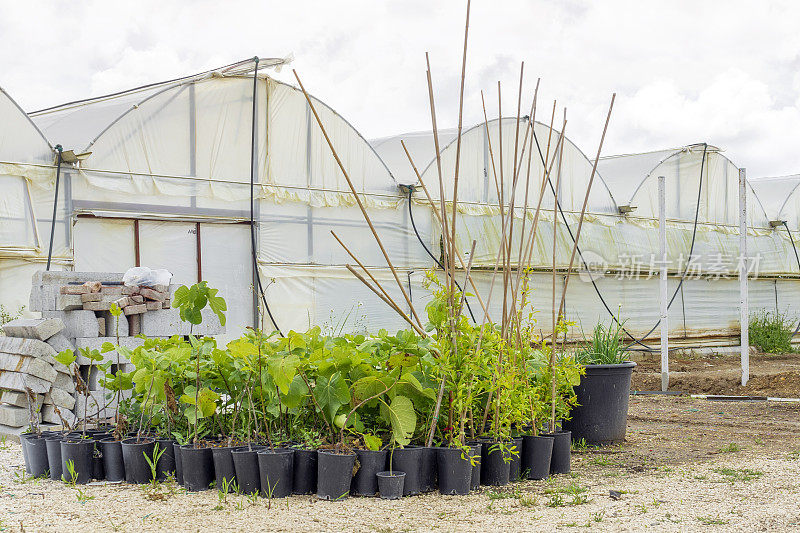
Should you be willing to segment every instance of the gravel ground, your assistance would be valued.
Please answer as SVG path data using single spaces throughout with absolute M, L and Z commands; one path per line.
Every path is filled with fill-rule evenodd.
M 0 531 L 379 531 L 522 531 L 545 530 L 612 531 L 685 531 L 704 530 L 729 531 L 800 531 L 800 406 L 759 403 L 723 403 L 668 397 L 632 397 L 628 441 L 620 447 L 575 450 L 572 473 L 544 481 L 515 483 L 501 490 L 486 489 L 466 497 L 445 497 L 434 493 L 391 502 L 372 498 L 353 498 L 340 502 L 323 502 L 310 497 L 249 501 L 246 497 L 231 495 L 221 502 L 216 491 L 188 494 L 173 484 L 163 484 L 154 492 L 130 485 L 88 486 L 77 490 L 55 481 L 25 479 L 20 445 L 7 442 L 0 450 Z M 620 500 L 610 499 L 609 490 L 622 492 Z

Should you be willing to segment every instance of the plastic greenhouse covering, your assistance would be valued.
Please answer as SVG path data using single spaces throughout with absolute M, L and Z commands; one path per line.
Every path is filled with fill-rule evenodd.
M 402 320 L 345 269 L 352 261 L 331 234 L 332 230 L 399 301 L 402 297 L 302 92 L 259 71 L 256 75 L 255 135 L 253 140 L 253 71 L 241 65 L 26 114 L 3 92 L 0 99 L 0 303 L 12 310 L 27 304 L 31 275 L 45 265 L 49 242 L 56 172 L 54 144 L 83 155 L 78 163 L 62 163 L 53 246 L 53 268 L 118 272 L 136 264 L 171 270 L 178 284 L 205 279 L 228 300 L 230 336 L 254 322 L 255 295 L 250 230 L 251 150 L 254 146 L 254 214 L 258 272 L 272 313 L 281 330 L 304 329 L 315 324 L 347 330 L 404 328 Z M 738 334 L 738 169 L 713 146 L 693 145 L 673 150 L 600 158 L 580 240 L 581 255 L 593 272 L 574 276 L 567 295 L 567 314 L 586 331 L 613 313 L 628 319 L 627 329 L 638 336 L 649 332 L 658 319 L 658 217 L 657 176 L 667 177 L 667 236 L 671 291 L 686 277 L 670 310 L 671 333 L 677 337 L 711 337 Z M 544 124 L 505 118 L 475 125 L 462 133 L 456 245 L 466 254 L 475 239 L 474 276 L 481 294 L 486 298 L 500 241 L 501 221 L 498 197 L 515 198 L 514 247 L 520 246 L 522 219 L 529 229 L 542 187 L 545 191 L 531 263 L 534 308 L 549 309 L 553 231 L 557 236 L 556 261 L 562 283 L 593 162 L 566 137 L 558 150 L 559 133 Z M 431 132 L 419 132 L 367 142 L 344 118 L 316 98 L 315 109 L 419 312 L 430 296 L 422 281 L 434 264 L 419 240 L 437 255 L 441 231 L 433 210 L 440 207 L 439 175 Z M 792 232 L 798 231 L 796 190 L 786 185 L 785 205 L 758 199 L 765 191 L 748 189 L 748 255 L 758 257 L 750 284 L 751 307 L 790 310 L 800 294 L 797 265 L 788 232 L 769 226 L 776 216 L 786 219 Z M 445 200 L 451 207 L 457 135 L 453 129 L 439 132 Z M 435 205 L 429 205 L 400 143 L 403 139 Z M 561 211 L 554 214 L 554 197 L 544 177 L 545 160 L 558 191 Z M 495 289 L 489 311 L 498 317 L 503 297 Z M 543 330 L 549 328 L 549 313 L 536 314 Z M 410 203 L 407 190 L 398 185 L 413 185 Z M 260 313 L 265 330 L 273 325 Z M 624 215 L 619 206 L 636 207 Z

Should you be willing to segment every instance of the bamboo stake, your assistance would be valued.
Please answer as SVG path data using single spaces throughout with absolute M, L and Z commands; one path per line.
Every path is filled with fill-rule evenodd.
M 609 109 L 595 160 L 594 161 L 592 172 L 589 180 L 581 211 L 570 258 L 569 266 L 566 273 L 559 309 L 559 315 L 564 313 L 565 302 L 567 287 L 569 281 L 580 236 L 586 210 L 594 178 L 596 174 L 597 167 L 610 119 L 616 95 L 616 93 L 613 93 Z
M 422 336 L 427 338 L 427 334 L 416 325 L 391 299 L 387 299 L 379 290 L 375 288 L 349 264 L 345 267 L 358 279 L 383 301 L 399 314 L 405 320 L 410 324 L 412 328 Z M 374 281 L 374 277 L 365 269 L 365 270 Z
M 558 322 L 559 317 L 556 314 L 556 267 L 557 237 L 558 221 L 557 217 L 559 192 L 562 173 L 563 142 L 559 154 L 559 165 L 554 192 L 553 223 L 552 260 L 552 324 L 553 328 L 552 332 L 550 362 L 551 372 L 551 418 L 550 429 L 551 433 L 555 433 L 556 399 L 557 388 L 556 379 L 556 354 Z M 566 107 L 564 113 L 564 125 L 566 125 Z M 562 139 L 563 137 L 563 131 L 566 127 L 562 127 Z
M 296 71 L 293 68 L 293 72 L 315 118 L 338 165 L 343 174 L 354 197 L 392 273 L 413 315 L 422 330 L 422 323 L 400 279 L 366 210 L 355 188 L 328 135 L 317 112 Z

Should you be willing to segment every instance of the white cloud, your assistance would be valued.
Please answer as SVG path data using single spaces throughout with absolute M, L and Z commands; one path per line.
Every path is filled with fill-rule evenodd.
M 548 108 L 554 98 L 569 108 L 569 135 L 587 154 L 595 153 L 611 92 L 619 93 L 604 154 L 655 149 L 701 141 L 718 145 L 752 176 L 800 172 L 795 130 L 800 122 L 800 74 L 800 34 L 795 27 L 800 17 L 800 5 L 794 2 L 699 2 L 686 0 L 661 3 L 626 1 L 473 0 L 465 101 L 465 125 L 481 121 L 480 89 L 486 92 L 491 114 L 496 114 L 496 80 L 502 80 L 505 114 L 514 113 L 520 60 L 525 62 L 527 103 L 538 75 L 542 77 L 541 102 Z M 425 51 L 430 51 L 441 125 L 455 125 L 465 2 L 458 0 L 427 2 L 423 0 L 251 2 L 241 0 L 188 2 L 145 0 L 137 3 L 96 1 L 77 3 L 51 1 L 1 4 L 0 29 L 4 44 L 0 51 L 0 84 L 28 110 L 197 72 L 257 54 L 281 57 L 293 51 L 297 68 L 307 88 L 334 107 L 369 138 L 430 127 L 425 80 Z M 278 76 L 291 82 L 290 70 Z

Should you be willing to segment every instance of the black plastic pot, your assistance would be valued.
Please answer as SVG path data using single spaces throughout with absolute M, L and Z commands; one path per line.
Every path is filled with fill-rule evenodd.
M 261 485 L 257 452 L 265 448 L 262 446 L 251 445 L 250 447 L 244 446 L 231 451 L 237 483 L 241 493 L 246 494 L 259 493 L 261 490 Z
M 92 480 L 93 462 L 93 455 L 95 443 L 92 439 L 67 439 L 61 441 L 62 473 L 63 478 L 68 482 L 72 482 L 69 467 L 67 466 L 71 460 L 76 476 L 75 482 L 79 484 L 85 484 Z
M 571 410 L 571 420 L 564 421 L 563 429 L 572 431 L 572 438 L 577 441 L 584 439 L 587 444 L 600 445 L 620 443 L 625 440 L 631 379 L 636 362 L 607 365 L 586 365 L 586 372 L 578 386 L 574 388 L 578 404 Z
M 169 474 L 175 475 L 175 469 L 176 471 L 174 446 L 175 440 L 167 438 L 165 439 L 156 439 L 160 456 L 157 463 L 158 480 L 161 481 L 165 480 Z
M 125 473 L 125 478 L 128 483 L 141 484 L 150 483 L 153 478 L 151 468 L 145 456 L 152 460 L 154 454 L 155 440 L 151 438 L 138 438 L 134 437 L 123 440 L 121 444 L 122 450 Z
M 381 499 L 400 499 L 403 495 L 404 489 L 403 487 L 406 476 L 406 472 L 388 471 L 376 473 L 377 482 Z
M 503 486 L 509 484 L 510 468 L 510 453 L 507 449 L 504 453 L 495 442 L 485 441 L 481 443 L 482 447 L 481 454 L 481 484 L 489 486 Z
M 98 480 L 105 480 L 105 474 L 104 463 L 101 449 L 98 441 L 95 440 L 95 446 L 93 452 L 92 475 L 93 479 Z
M 241 449 L 237 447 L 221 447 L 219 448 L 212 448 L 212 453 L 216 483 L 216 488 L 222 490 L 227 486 L 227 492 L 234 492 L 236 480 L 236 473 L 231 452 L 236 449 Z
M 378 492 L 378 485 L 376 474 L 385 470 L 387 463 L 387 450 L 381 450 L 377 451 L 369 450 L 356 450 L 355 452 L 360 465 L 358 470 L 352 480 L 350 489 L 351 495 L 358 496 L 375 496 Z
M 182 456 L 180 452 L 181 444 L 180 446 L 177 442 L 173 444 L 173 452 L 175 460 L 176 472 L 176 480 L 179 485 L 184 485 L 183 475 L 182 460 Z
M 349 494 L 352 479 L 356 456 L 355 454 L 338 454 L 328 450 L 319 450 L 317 456 L 318 460 L 317 483 L 317 497 L 326 500 L 339 500 L 347 498 Z
M 27 439 L 32 436 L 36 436 L 36 433 L 31 432 L 27 432 L 20 435 L 20 442 L 22 450 L 25 467 L 26 474 L 31 475 L 30 463 L 28 455 L 27 444 Z
M 509 464 L 509 480 L 512 482 L 519 481 L 521 477 L 522 471 L 521 464 L 522 466 L 522 447 L 523 437 L 517 437 L 512 439 L 514 449 L 511 455 L 511 461 Z
M 46 438 L 41 436 L 32 435 L 27 437 L 27 452 L 30 469 L 30 475 L 34 477 L 43 477 L 48 473 L 49 467 Z
M 554 437 L 541 435 L 537 436 L 528 435 L 523 437 L 522 452 L 522 473 L 529 479 L 537 480 L 549 477 Z
M 420 466 L 420 490 L 424 493 L 436 490 L 437 482 L 437 447 L 422 447 L 422 454 Z
M 423 465 L 423 448 L 416 446 L 407 446 L 409 447 L 394 449 L 391 460 L 391 471 L 398 471 L 406 473 L 405 480 L 403 484 L 403 495 L 405 496 L 421 494 L 422 490 L 422 476 L 421 469 Z
M 212 448 L 195 448 L 193 444 L 180 447 L 182 470 L 183 484 L 188 491 L 196 491 L 207 490 L 214 479 L 214 468 Z
M 62 473 L 61 446 L 62 436 L 58 435 L 59 436 L 50 436 L 45 439 L 49 472 L 51 480 L 60 480 Z
M 294 461 L 293 490 L 293 494 L 314 494 L 317 490 L 317 474 L 318 466 L 317 451 L 300 448 L 295 448 Z
M 471 455 L 474 459 L 474 463 L 472 469 L 471 481 L 470 486 L 471 490 L 476 490 L 480 487 L 481 469 L 481 457 L 482 445 L 478 442 L 471 442 L 467 444 L 470 446 Z
M 550 474 L 564 474 L 570 472 L 571 456 L 571 433 L 568 431 L 560 431 L 553 433 L 543 434 L 543 436 L 549 436 L 554 438 L 550 467 Z
M 260 476 L 261 495 L 265 497 L 278 498 L 288 497 L 292 494 L 293 488 L 294 462 L 295 450 L 291 448 L 265 448 L 257 452 L 258 469 Z
M 452 448 L 442 447 L 436 449 L 437 455 L 437 462 L 439 493 L 449 495 L 465 495 L 469 493 L 471 487 L 473 467 L 470 461 L 470 453 L 466 453 L 460 448 Z
M 125 468 L 121 442 L 111 438 L 107 438 L 98 443 L 101 451 L 106 480 L 111 481 L 121 481 L 125 480 Z

